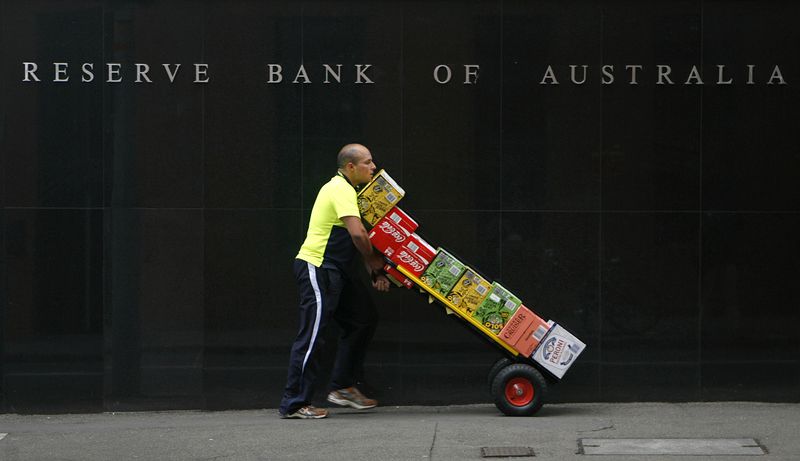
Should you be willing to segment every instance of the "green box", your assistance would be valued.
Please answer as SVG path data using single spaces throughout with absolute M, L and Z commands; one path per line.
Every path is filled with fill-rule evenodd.
M 458 281 L 466 269 L 465 265 L 445 250 L 440 247 L 434 259 L 420 278 L 421 281 L 445 297 Z
M 497 282 L 493 282 L 491 291 L 472 316 L 488 329 L 498 335 L 507 322 L 514 314 L 522 303 L 520 299 Z

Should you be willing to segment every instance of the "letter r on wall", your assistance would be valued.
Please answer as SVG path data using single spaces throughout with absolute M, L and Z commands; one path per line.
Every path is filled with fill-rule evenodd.
M 32 77 L 33 81 L 39 82 L 41 80 L 34 74 L 38 69 L 38 65 L 33 62 L 23 62 L 24 68 L 24 75 L 23 82 L 28 82 L 32 81 L 31 79 Z

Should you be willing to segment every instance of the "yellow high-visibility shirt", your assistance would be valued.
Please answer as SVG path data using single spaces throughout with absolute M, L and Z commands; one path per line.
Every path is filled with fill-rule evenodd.
M 356 191 L 344 176 L 337 174 L 329 182 L 322 186 L 315 200 L 311 213 L 307 235 L 296 258 L 306 261 L 317 267 L 332 267 L 343 269 L 349 264 L 356 252 L 355 246 L 342 218 L 346 216 L 360 217 Z

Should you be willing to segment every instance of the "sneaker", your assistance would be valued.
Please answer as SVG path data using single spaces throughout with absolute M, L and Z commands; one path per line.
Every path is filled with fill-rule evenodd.
M 328 401 L 335 404 L 343 406 L 348 406 L 360 410 L 373 408 L 377 406 L 378 402 L 374 399 L 370 399 L 365 396 L 355 387 L 351 387 L 330 392 L 327 398 Z
M 309 405 L 301 408 L 292 413 L 286 414 L 280 414 L 280 417 L 284 419 L 318 419 L 325 418 L 329 415 L 327 410 L 314 407 L 314 406 Z

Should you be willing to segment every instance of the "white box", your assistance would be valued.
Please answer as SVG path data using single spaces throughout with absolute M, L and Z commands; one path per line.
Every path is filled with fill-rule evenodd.
M 585 344 L 558 324 L 554 324 L 548 333 L 541 341 L 535 350 L 531 358 L 557 377 L 561 379 L 585 348 Z

